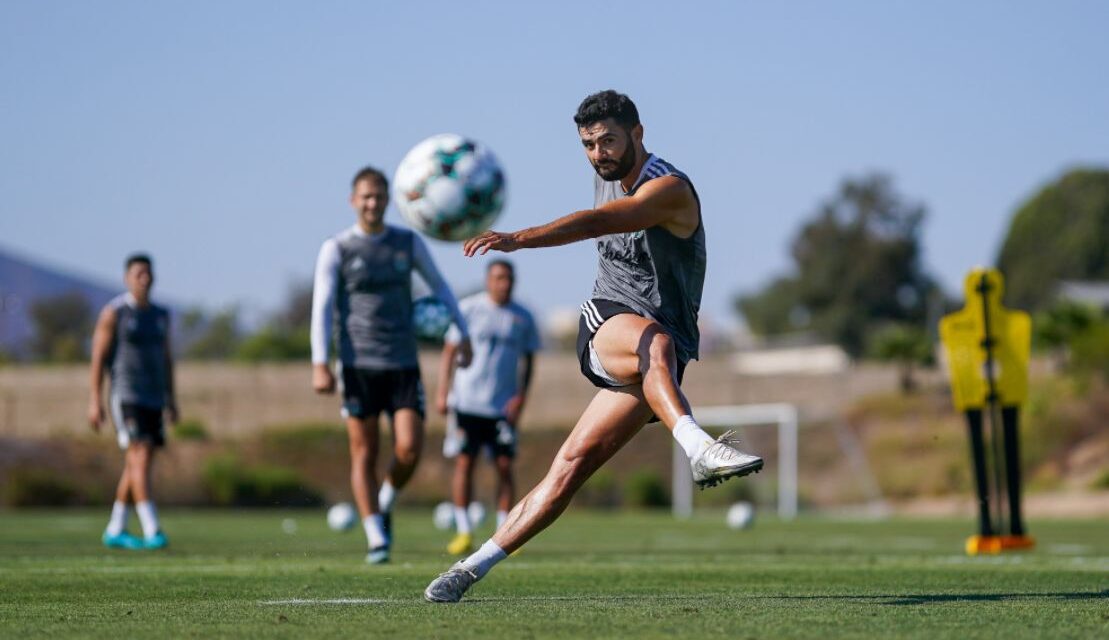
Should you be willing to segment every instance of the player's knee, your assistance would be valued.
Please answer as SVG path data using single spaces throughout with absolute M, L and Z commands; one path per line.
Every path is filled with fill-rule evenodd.
M 395 452 L 396 463 L 405 466 L 410 466 L 414 465 L 418 462 L 420 452 L 417 447 L 400 447 Z

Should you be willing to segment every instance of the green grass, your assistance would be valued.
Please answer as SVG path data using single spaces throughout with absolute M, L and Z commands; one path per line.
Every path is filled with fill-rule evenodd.
M 1033 522 L 1040 549 L 1028 554 L 967 559 L 960 550 L 970 522 L 900 520 L 874 523 L 810 518 L 787 524 L 763 519 L 750 532 L 726 530 L 720 514 L 705 514 L 690 522 L 676 522 L 663 513 L 600 514 L 573 510 L 515 557 L 499 565 L 460 605 L 428 605 L 420 597 L 425 584 L 452 561 L 441 551 L 447 537 L 430 526 L 430 514 L 419 510 L 396 515 L 398 538 L 392 565 L 372 568 L 361 563 L 365 545 L 360 533 L 335 534 L 325 528 L 323 511 L 167 511 L 162 517 L 173 546 L 166 552 L 131 552 L 103 550 L 98 539 L 108 512 L 104 511 L 0 512 L 0 637 L 381 637 L 508 638 L 553 637 L 715 638 L 856 637 L 982 638 L 1109 637 L 1109 524 L 1105 520 Z M 283 533 L 282 521 L 296 520 L 296 533 Z

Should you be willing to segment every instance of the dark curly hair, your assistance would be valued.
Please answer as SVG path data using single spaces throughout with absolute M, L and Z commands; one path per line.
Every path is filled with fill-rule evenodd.
M 605 90 L 586 97 L 580 104 L 574 117 L 574 121 L 579 128 L 610 118 L 627 130 L 631 129 L 640 123 L 638 111 L 633 101 L 627 96 L 612 90 Z

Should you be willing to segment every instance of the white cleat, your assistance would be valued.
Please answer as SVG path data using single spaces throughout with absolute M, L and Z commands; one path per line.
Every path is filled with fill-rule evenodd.
M 703 450 L 691 463 L 694 482 L 702 489 L 714 486 L 730 478 L 743 476 L 762 470 L 763 462 L 761 457 L 743 452 L 738 449 L 738 440 L 734 431 L 728 431 Z
M 467 569 L 459 562 L 454 565 L 447 571 L 441 574 L 429 584 L 424 593 L 424 597 L 428 602 L 437 603 L 454 603 L 459 602 L 464 594 L 477 580 L 477 574 Z

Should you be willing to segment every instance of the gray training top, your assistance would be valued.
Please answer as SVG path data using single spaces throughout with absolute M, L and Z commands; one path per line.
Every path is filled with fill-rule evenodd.
M 689 238 L 679 238 L 660 225 L 634 232 L 606 235 L 597 239 L 599 265 L 592 298 L 618 302 L 660 323 L 674 339 L 677 358 L 684 361 L 698 358 L 699 336 L 697 321 L 706 270 L 706 254 L 704 225 L 702 216 L 695 231 Z M 688 183 L 700 207 L 699 198 L 688 176 L 669 163 L 651 154 L 631 190 L 625 194 L 619 181 L 605 181 L 595 176 L 595 207 L 632 195 L 646 182 L 661 177 L 671 175 Z
M 376 370 L 408 369 L 418 366 L 416 337 L 413 326 L 412 273 L 418 272 L 434 293 L 451 311 L 453 320 L 468 334 L 467 327 L 449 287 L 436 269 L 425 244 L 413 231 L 389 225 L 380 234 L 367 234 L 356 225 L 323 242 L 318 259 L 314 287 L 311 335 L 313 364 L 328 362 L 333 308 L 337 313 L 339 359 L 344 366 Z
M 164 408 L 168 391 L 168 366 L 166 349 L 169 327 L 169 313 L 164 307 L 151 303 L 142 309 L 128 292 L 118 296 L 108 303 L 116 315 L 116 326 L 111 349 L 107 358 L 110 368 L 111 394 L 116 401 L 156 409 Z

